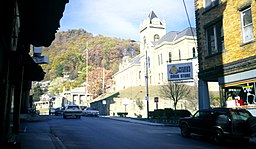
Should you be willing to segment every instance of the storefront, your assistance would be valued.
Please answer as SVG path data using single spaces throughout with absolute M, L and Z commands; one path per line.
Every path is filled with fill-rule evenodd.
M 245 108 L 252 107 L 256 107 L 256 99 L 255 95 L 256 91 L 255 84 L 256 86 L 256 69 L 248 71 L 247 71 L 230 75 L 229 75 L 219 78 L 220 89 L 221 93 L 221 104 L 222 106 L 233 107 L 238 107 Z

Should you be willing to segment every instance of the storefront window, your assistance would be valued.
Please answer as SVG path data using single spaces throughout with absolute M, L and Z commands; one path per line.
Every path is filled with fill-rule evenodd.
M 225 102 L 227 107 L 235 107 L 239 106 L 254 105 L 256 106 L 255 88 L 255 84 L 256 84 L 255 82 L 253 83 L 239 84 L 239 85 L 228 87 L 225 88 L 224 96 Z

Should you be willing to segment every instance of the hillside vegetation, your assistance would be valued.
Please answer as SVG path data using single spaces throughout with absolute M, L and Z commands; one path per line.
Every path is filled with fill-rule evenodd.
M 65 81 L 61 81 L 53 86 L 49 92 L 55 93 L 62 92 L 63 88 L 68 89 L 76 87 L 85 86 L 86 78 L 88 75 L 88 87 L 89 93 L 93 94 L 94 98 L 100 95 L 114 83 L 112 78 L 113 74 L 117 72 L 118 68 L 123 56 L 130 56 L 131 58 L 139 54 L 138 44 L 131 43 L 129 39 L 122 39 L 107 37 L 100 35 L 94 36 L 82 29 L 64 31 L 56 33 L 56 37 L 52 44 L 48 47 L 43 49 L 43 55 L 48 55 L 49 57 L 50 63 L 46 65 L 41 65 L 46 73 L 45 80 L 54 81 L 64 77 L 65 74 L 69 78 Z M 103 71 L 104 73 L 104 91 L 103 90 Z M 87 67 L 87 53 L 88 49 L 88 70 Z

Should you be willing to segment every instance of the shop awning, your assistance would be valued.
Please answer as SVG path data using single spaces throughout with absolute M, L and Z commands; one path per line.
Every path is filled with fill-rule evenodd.
M 63 15 L 64 9 L 65 11 L 65 5 L 70 1 L 68 0 L 17 0 L 19 9 L 20 21 L 20 33 L 19 38 L 23 38 L 24 42 L 26 42 L 35 46 L 44 46 L 48 47 L 52 42 L 55 38 L 55 34 L 60 26 L 59 22 Z

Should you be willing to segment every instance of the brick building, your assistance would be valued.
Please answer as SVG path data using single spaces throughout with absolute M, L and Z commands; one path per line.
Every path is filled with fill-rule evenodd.
M 205 108 L 209 107 L 209 99 L 208 82 L 218 82 L 220 87 L 221 105 L 224 106 L 229 94 L 240 97 L 243 101 L 243 105 L 251 105 L 255 104 L 255 98 L 256 66 L 255 64 L 256 60 L 256 44 L 255 40 L 256 34 L 256 0 L 241 0 L 237 1 L 231 0 L 195 0 L 196 27 L 197 29 L 198 56 L 199 66 L 199 108 Z

